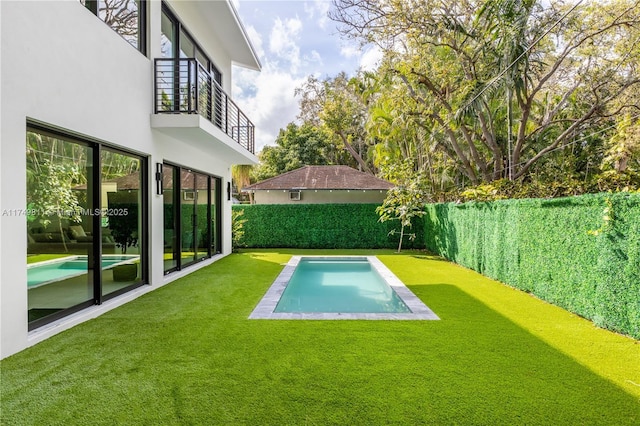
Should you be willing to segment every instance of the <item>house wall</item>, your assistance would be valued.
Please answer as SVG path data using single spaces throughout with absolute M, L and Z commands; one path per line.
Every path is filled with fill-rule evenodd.
M 310 204 L 375 203 L 381 204 L 386 196 L 386 191 L 382 190 L 301 190 L 301 199 L 297 201 L 290 200 L 288 190 L 273 190 L 265 191 L 254 191 L 254 196 L 255 204 Z
M 155 163 L 168 161 L 223 178 L 223 189 L 231 179 L 230 168 L 233 156 L 215 147 L 235 143 L 230 140 L 214 140 L 208 145 L 170 136 L 150 127 L 150 118 L 153 112 L 153 58 L 159 56 L 161 2 L 153 1 L 148 3 L 147 57 L 143 55 L 77 1 L 1 1 L 0 6 L 1 51 L 0 72 L 0 205 L 2 212 L 0 227 L 0 357 L 5 357 L 63 330 L 165 284 L 190 271 L 182 271 L 166 278 L 163 273 L 163 197 L 155 194 Z M 150 190 L 149 201 L 150 283 L 132 292 L 31 332 L 27 331 L 26 242 L 27 219 L 19 210 L 26 208 L 26 170 L 25 147 L 27 120 L 32 120 L 148 157 Z M 213 37 L 185 2 L 173 8 L 224 75 L 226 89 L 230 88 L 231 58 L 223 51 L 216 49 L 216 39 L 200 40 L 199 36 Z M 226 191 L 223 195 L 223 256 L 231 252 L 231 202 L 226 200 Z M 252 155 L 247 153 L 247 162 L 251 163 Z M 197 267 L 206 265 L 212 260 L 200 263 Z

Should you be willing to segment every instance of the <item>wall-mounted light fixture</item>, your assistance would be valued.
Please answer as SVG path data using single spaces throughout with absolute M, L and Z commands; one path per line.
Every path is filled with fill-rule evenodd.
M 163 193 L 163 164 L 161 163 L 156 163 L 156 171 L 155 175 L 156 185 L 156 194 L 158 195 L 162 195 Z
M 231 199 L 231 191 L 232 193 L 231 185 L 231 181 L 227 182 L 227 200 L 230 201 Z

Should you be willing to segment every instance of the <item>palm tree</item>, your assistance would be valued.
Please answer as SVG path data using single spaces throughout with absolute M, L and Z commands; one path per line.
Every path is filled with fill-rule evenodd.
M 237 164 L 232 166 L 232 178 L 234 182 L 239 193 L 241 192 L 244 187 L 250 185 L 250 174 L 253 169 L 254 165 Z M 253 204 L 253 196 L 250 192 L 249 195 L 250 203 Z

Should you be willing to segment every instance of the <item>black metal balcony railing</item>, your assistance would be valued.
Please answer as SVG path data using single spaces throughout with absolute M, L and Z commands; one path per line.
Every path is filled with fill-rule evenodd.
M 155 114 L 200 114 L 253 154 L 255 150 L 255 143 L 254 139 L 255 129 L 252 123 L 225 92 L 206 69 L 194 58 L 167 59 L 163 58 L 155 58 Z

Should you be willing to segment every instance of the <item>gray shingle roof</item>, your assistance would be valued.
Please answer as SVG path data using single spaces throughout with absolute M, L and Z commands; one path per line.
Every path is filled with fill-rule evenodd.
M 311 189 L 333 189 L 338 190 L 342 189 L 363 190 L 367 189 L 374 190 L 387 190 L 395 186 L 389 182 L 367 173 L 361 172 L 350 167 L 341 165 L 334 166 L 305 166 L 296 170 L 290 171 L 243 188 L 243 191 L 262 190 Z

